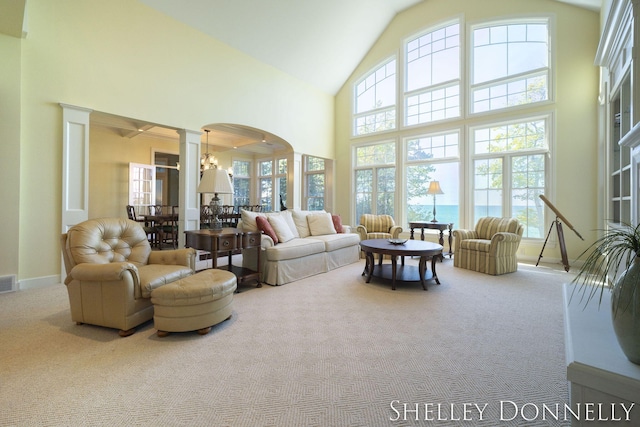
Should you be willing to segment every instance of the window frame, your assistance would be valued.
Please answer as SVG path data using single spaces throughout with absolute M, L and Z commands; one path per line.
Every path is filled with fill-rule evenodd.
M 495 159 L 502 159 L 502 188 L 501 204 L 502 217 L 513 217 L 513 210 L 512 195 L 513 189 L 512 177 L 514 173 L 513 167 L 513 158 L 517 157 L 540 154 L 544 156 L 544 188 L 542 192 L 548 197 L 552 191 L 553 163 L 555 147 L 554 140 L 555 119 L 552 111 L 543 113 L 515 116 L 508 120 L 496 121 L 488 121 L 468 127 L 467 132 L 468 152 L 466 169 L 468 176 L 467 184 L 469 189 L 467 197 L 466 217 L 473 225 L 477 220 L 475 216 L 476 201 L 475 196 L 475 168 L 476 160 Z M 545 122 L 545 137 L 547 146 L 543 148 L 529 148 L 521 150 L 505 150 L 497 152 L 491 152 L 476 154 L 475 149 L 475 139 L 474 132 L 479 129 L 491 128 L 500 126 L 532 122 L 541 120 Z M 544 237 L 544 229 L 550 218 L 547 214 L 542 201 L 538 199 L 534 201 L 540 204 L 543 217 L 541 224 L 541 237 L 528 237 L 526 231 L 522 238 L 532 241 L 541 241 Z
M 466 70 L 466 78 L 465 99 L 467 100 L 466 111 L 468 118 L 478 116 L 504 113 L 506 111 L 516 111 L 521 109 L 534 108 L 541 105 L 553 104 L 555 100 L 555 92 L 554 88 L 555 78 L 555 36 L 555 21 L 552 15 L 544 13 L 540 14 L 529 14 L 521 16 L 467 23 L 467 31 L 465 52 L 468 63 Z M 473 83 L 473 73 L 475 61 L 473 41 L 474 37 L 474 30 L 481 28 L 487 28 L 495 26 L 526 24 L 533 24 L 536 23 L 547 23 L 547 42 L 548 46 L 547 55 L 548 65 L 531 70 L 479 83 Z M 508 105 L 504 107 L 474 112 L 473 106 L 474 94 L 474 88 L 484 88 L 495 87 L 498 82 L 510 83 L 514 81 L 540 74 L 546 69 L 547 85 L 547 99 L 530 103 Z
M 354 138 L 363 137 L 397 131 L 401 127 L 398 121 L 398 90 L 399 62 L 396 54 L 386 58 L 367 71 L 362 77 L 355 81 L 352 87 L 352 107 L 351 136 Z M 358 113 L 358 86 L 369 78 L 382 68 L 387 66 L 391 61 L 395 61 L 394 82 L 394 100 L 393 105 L 385 106 L 376 108 L 376 107 Z M 393 127 L 388 129 L 375 130 L 370 132 L 362 133 L 358 133 L 358 120 L 362 118 L 372 117 L 382 115 L 386 115 L 392 112 L 395 116 L 393 119 L 394 123 Z
M 307 210 L 322 210 L 326 209 L 328 202 L 327 198 L 328 192 L 327 186 L 328 184 L 327 175 L 328 163 L 327 165 L 328 159 L 317 156 L 307 155 L 303 155 L 303 183 L 304 187 L 303 198 L 303 208 Z M 311 203 L 310 205 L 310 200 L 319 197 L 311 196 L 309 187 L 311 183 L 310 176 L 321 175 L 323 178 L 323 186 L 322 209 L 310 209 L 315 206 Z M 321 159 L 323 162 L 323 168 L 310 170 L 309 167 L 309 159 Z
M 232 159 L 231 163 L 233 170 L 232 184 L 234 189 L 233 200 L 233 204 L 237 210 L 239 206 L 250 205 L 252 197 L 251 191 L 252 187 L 252 178 L 251 174 L 253 170 L 253 161 L 249 159 Z M 248 200 L 245 202 L 239 202 L 238 199 L 239 197 L 236 192 L 236 184 L 237 180 L 246 180 L 248 183 L 248 191 L 249 189 Z M 236 170 L 235 163 L 240 162 L 249 164 L 247 168 L 249 175 L 244 175 L 240 174 L 238 170 Z
M 353 165 L 352 170 L 352 176 L 354 188 L 352 202 L 352 211 L 354 212 L 356 223 L 359 223 L 358 206 L 358 200 L 357 175 L 358 171 L 367 170 L 372 170 L 372 175 L 370 207 L 370 211 L 362 213 L 380 214 L 377 209 L 378 191 L 378 170 L 383 169 L 394 168 L 393 174 L 394 178 L 394 199 L 391 205 L 393 213 L 384 212 L 381 214 L 389 214 L 395 217 L 398 211 L 398 207 L 399 202 L 402 198 L 402 190 L 398 184 L 400 181 L 398 177 L 401 166 L 399 148 L 401 144 L 395 139 L 386 139 L 362 143 L 352 146 Z M 357 166 L 358 155 L 357 151 L 362 148 L 382 145 L 393 144 L 394 159 L 393 163 L 386 163 L 382 162 Z
M 408 171 L 410 167 L 425 165 L 429 165 L 433 166 L 437 169 L 438 165 L 457 165 L 457 176 L 454 178 L 458 185 L 456 192 L 458 195 L 458 206 L 457 219 L 461 216 L 462 203 L 461 201 L 462 187 L 460 178 L 463 167 L 463 155 L 464 133 L 462 128 L 455 127 L 439 131 L 435 131 L 422 133 L 410 136 L 404 137 L 402 141 L 403 161 L 403 182 L 404 200 L 406 200 L 403 216 L 407 223 L 411 221 L 430 221 L 432 218 L 427 215 L 427 217 L 413 220 L 409 218 L 410 209 L 409 198 L 410 200 L 409 188 Z M 423 138 L 430 138 L 445 137 L 451 135 L 457 135 L 458 143 L 457 155 L 445 155 L 441 157 L 435 157 L 424 159 L 409 159 L 409 152 L 408 145 L 411 140 Z M 427 207 L 429 216 L 433 209 L 433 196 L 426 197 L 426 189 L 425 196 L 428 202 Z M 446 185 L 444 180 L 440 179 L 435 179 L 440 181 L 441 186 Z M 447 222 L 458 223 L 448 218 Z M 428 182 L 425 184 L 427 189 L 429 185 Z M 437 175 L 436 171 L 432 172 Z
M 465 34 L 465 27 L 461 16 L 456 18 L 447 20 L 437 23 L 407 37 L 402 42 L 402 64 L 403 68 L 402 77 L 402 81 L 398 83 L 402 90 L 400 97 L 402 101 L 402 128 L 411 128 L 431 125 L 443 122 L 463 119 L 465 110 L 464 103 L 465 99 L 463 90 L 464 78 Z M 428 34 L 443 30 L 454 24 L 458 24 L 458 77 L 442 81 L 415 89 L 408 90 L 408 75 L 409 69 L 408 55 L 408 48 L 410 43 Z M 409 118 L 408 113 L 410 109 L 408 103 L 410 98 L 421 95 L 451 88 L 456 81 L 457 82 L 458 94 L 458 109 L 457 116 L 453 117 L 446 117 L 428 121 L 409 124 Z

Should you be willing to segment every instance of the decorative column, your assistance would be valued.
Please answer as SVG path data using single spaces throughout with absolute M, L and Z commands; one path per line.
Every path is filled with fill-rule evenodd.
M 61 233 L 66 233 L 70 227 L 88 219 L 89 197 L 89 142 L 90 114 L 93 110 L 65 104 L 60 104 L 63 110 L 62 119 L 62 176 Z M 65 275 L 64 263 L 61 263 L 61 278 Z
M 180 164 L 179 177 L 179 214 L 178 231 L 179 247 L 184 247 L 185 243 L 184 230 L 195 230 L 199 229 L 200 211 L 199 196 L 196 192 L 200 178 L 199 157 L 200 159 L 200 131 L 182 129 L 178 131 L 180 139 L 179 160 Z

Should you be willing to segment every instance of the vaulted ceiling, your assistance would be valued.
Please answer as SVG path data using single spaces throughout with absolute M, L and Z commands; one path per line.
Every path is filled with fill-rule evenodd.
M 225 0 L 140 0 L 141 2 L 207 34 L 259 60 L 313 85 L 330 94 L 336 93 L 398 12 L 427 0 Z M 603 0 L 556 0 L 599 12 Z
M 397 13 L 425 0 L 187 0 L 138 0 L 143 3 L 247 54 L 330 94 L 336 93 Z M 211 140 L 216 142 L 215 151 L 239 147 L 258 153 L 276 151 L 285 147 L 278 138 L 254 129 L 222 125 L 211 128 Z M 176 130 L 95 112 L 91 117 L 94 124 L 110 128 L 122 135 L 131 138 L 145 131 L 156 136 L 177 139 Z M 0 32 L 14 37 L 28 37 L 27 0 L 0 0 Z M 596 11 L 600 11 L 603 0 L 555 0 Z

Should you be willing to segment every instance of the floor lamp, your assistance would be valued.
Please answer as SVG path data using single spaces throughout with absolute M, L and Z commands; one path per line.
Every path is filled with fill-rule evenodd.
M 233 194 L 233 189 L 227 170 L 215 167 L 213 168 L 204 170 L 202 177 L 197 190 L 198 193 L 212 193 L 214 196 L 210 203 L 210 208 L 213 215 L 211 226 L 212 229 L 222 229 L 222 222 L 218 216 L 220 212 L 220 200 L 217 194 Z
M 436 215 L 436 195 L 439 194 L 444 194 L 440 187 L 439 181 L 431 181 L 427 193 L 429 195 L 433 195 L 433 218 L 431 222 L 435 223 L 437 222 Z

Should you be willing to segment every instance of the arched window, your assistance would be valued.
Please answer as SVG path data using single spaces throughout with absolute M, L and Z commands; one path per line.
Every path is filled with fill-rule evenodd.
M 396 61 L 395 58 L 384 63 L 362 79 L 355 85 L 354 116 L 354 135 L 361 135 L 388 130 L 392 130 L 396 128 Z

